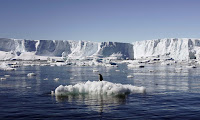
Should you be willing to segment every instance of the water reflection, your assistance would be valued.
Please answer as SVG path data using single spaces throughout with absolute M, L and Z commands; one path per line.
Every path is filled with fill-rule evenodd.
M 197 91 L 194 89 L 199 89 L 197 85 L 199 85 L 200 83 L 200 82 L 196 80 L 199 78 L 199 68 L 193 69 L 183 68 L 179 71 L 176 70 L 176 66 L 149 66 L 143 69 L 135 69 L 129 70 L 133 72 L 134 78 L 134 84 L 137 86 L 142 85 L 140 86 L 144 86 L 147 88 L 147 92 L 159 92 L 166 91 L 164 92 L 171 91 L 184 91 L 182 92 L 191 91 Z
M 112 111 L 110 110 L 112 109 L 118 106 L 118 105 L 125 104 L 126 102 L 126 96 L 116 96 L 100 95 L 69 95 L 64 97 L 63 96 L 61 97 L 62 96 L 57 96 L 55 97 L 56 101 L 60 103 L 64 102 L 75 103 L 77 105 L 86 105 L 89 110 L 96 111 L 100 113 Z
M 21 94 L 30 94 L 30 91 L 35 94 L 49 92 L 54 89 L 61 84 L 64 85 L 71 85 L 75 84 L 79 82 L 86 82 L 87 80 L 94 81 L 98 81 L 98 73 L 102 73 L 105 80 L 115 83 L 129 84 L 137 86 L 143 86 L 147 88 L 147 93 L 152 92 L 166 92 L 170 91 L 199 92 L 200 90 L 200 82 L 199 78 L 200 78 L 199 74 L 200 68 L 198 67 L 194 69 L 190 69 L 182 67 L 182 70 L 178 71 L 176 70 L 177 66 L 159 66 L 153 65 L 149 66 L 145 66 L 145 68 L 139 68 L 129 69 L 124 65 L 122 65 L 117 68 L 105 67 L 99 66 L 95 67 L 87 66 L 83 67 L 73 66 L 64 67 L 60 66 L 61 67 L 39 66 L 23 66 L 19 68 L 15 71 L 1 71 L 0 76 L 4 78 L 4 75 L 11 75 L 4 81 L 0 81 L 0 88 L 5 89 L 14 89 L 14 92 L 17 92 Z M 31 72 L 36 73 L 36 76 L 30 78 L 26 75 Z M 84 99 L 85 103 L 88 99 L 91 103 L 91 97 L 86 97 L 85 95 Z M 61 78 L 57 83 L 53 79 L 57 77 Z M 115 98 L 109 98 L 108 102 L 111 101 L 118 100 Z M 127 75 L 133 75 L 133 78 L 127 78 Z M 103 102 L 108 97 L 102 96 Z M 100 72 L 93 72 L 94 69 Z M 102 98 L 98 97 L 97 96 L 97 100 Z M 48 78 L 48 80 L 44 80 L 44 78 Z M 80 102 L 80 99 L 75 100 Z

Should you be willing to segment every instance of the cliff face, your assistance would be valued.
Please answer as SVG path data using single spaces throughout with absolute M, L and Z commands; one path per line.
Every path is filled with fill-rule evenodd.
M 156 56 L 167 56 L 172 58 L 176 60 L 183 60 L 194 59 L 198 57 L 200 46 L 200 40 L 198 39 L 191 39 L 183 38 L 185 39 L 180 39 L 174 38 L 176 39 L 163 39 L 153 40 L 141 41 L 133 43 L 134 47 L 134 58 L 137 59 L 149 57 Z
M 95 56 L 108 57 L 112 56 L 116 54 L 119 55 L 120 53 L 122 59 L 128 58 L 133 59 L 133 45 L 129 43 L 108 42 L 99 42 L 81 41 L 61 40 L 24 40 L 12 39 L 0 38 L 0 51 L 9 52 L 11 52 L 17 56 L 20 56 L 21 54 L 29 52 L 34 53 L 34 55 L 43 56 L 65 57 L 69 57 L 71 58 L 78 59 L 86 57 L 93 57 Z
M 83 41 L 61 40 L 29 40 L 0 38 L 0 51 L 3 55 L 0 55 L 0 59 L 9 59 L 17 57 L 21 59 L 25 59 L 24 58 L 31 53 L 31 55 L 55 57 L 66 57 L 74 59 L 78 59 L 88 57 L 108 57 L 124 59 L 128 58 L 131 59 L 137 59 L 155 57 L 155 56 L 159 57 L 166 56 L 177 60 L 200 59 L 200 39 L 186 39 L 188 38 L 180 39 L 160 39 L 154 40 L 138 41 L 131 44 L 130 43 L 108 42 L 97 42 Z M 20 57 L 23 55 L 23 57 L 21 58 Z
M 15 41 L 10 39 L 2 38 L 0 40 L 0 51 L 3 51 L 8 52 L 14 50 L 15 50 L 16 46 L 15 45 Z
M 71 52 L 70 45 L 68 41 L 61 41 L 45 40 L 39 40 L 38 40 L 36 45 L 35 43 L 35 47 L 36 55 L 47 56 L 53 56 L 62 57 L 62 53 L 70 54 Z
M 142 57 L 159 56 L 163 56 L 168 55 L 168 56 L 173 58 L 177 60 L 183 60 L 188 58 L 188 40 L 178 39 L 160 39 L 156 40 L 149 40 L 145 41 L 137 42 L 134 43 L 134 57 L 137 59 Z
M 122 58 L 128 58 L 132 59 L 134 58 L 133 51 L 133 45 L 128 43 L 124 43 L 110 42 L 102 42 L 100 45 L 100 49 L 98 53 L 104 56 L 105 57 L 111 56 L 113 53 L 116 54 L 121 54 Z

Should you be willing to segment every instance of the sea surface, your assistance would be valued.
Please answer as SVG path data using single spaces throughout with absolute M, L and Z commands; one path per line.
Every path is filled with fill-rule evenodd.
M 181 70 L 175 70 L 181 66 L 171 65 L 173 66 L 147 65 L 143 68 L 133 68 L 129 69 L 125 64 L 120 64 L 119 67 L 106 67 L 100 66 L 96 67 L 92 66 L 84 66 L 80 67 L 76 66 L 21 66 L 15 71 L 4 71 L 0 70 L 0 75 L 1 79 L 5 75 L 11 75 L 5 80 L 0 80 L 0 120 L 19 120 L 42 119 L 55 120 L 70 119 L 88 119 L 100 119 L 104 120 L 117 119 L 159 119 L 174 119 L 178 120 L 189 119 L 200 119 L 200 67 L 194 68 L 187 68 L 183 66 Z M 73 85 L 80 82 L 93 81 L 98 81 L 98 73 L 102 74 L 105 81 L 114 82 L 112 83 L 130 84 L 136 86 L 143 86 L 147 89 L 145 94 L 132 94 L 122 97 L 94 95 L 71 95 L 64 97 L 56 97 L 50 94 L 54 90 L 60 85 Z M 36 74 L 36 76 L 28 77 L 27 74 L 32 72 Z M 128 75 L 132 75 L 134 78 L 127 78 Z M 54 78 L 60 78 L 56 82 Z M 93 72 L 93 70 L 97 70 L 100 72 Z

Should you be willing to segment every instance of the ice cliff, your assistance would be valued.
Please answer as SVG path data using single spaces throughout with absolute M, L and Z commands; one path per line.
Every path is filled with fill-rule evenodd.
M 184 60 L 195 59 L 199 59 L 200 51 L 200 40 L 198 39 L 194 39 L 182 38 L 184 39 L 176 38 L 173 38 L 169 39 L 162 39 L 152 40 L 140 41 L 133 43 L 134 47 L 134 58 L 136 59 L 152 57 L 159 57 L 157 58 L 165 57 L 172 58 L 176 60 Z
M 89 58 L 100 57 L 100 58 L 111 57 L 114 59 L 127 59 L 125 58 L 133 59 L 133 45 L 129 43 L 108 42 L 98 42 L 82 41 L 62 40 L 32 40 L 14 39 L 0 38 L 0 59 L 2 60 L 17 59 L 31 59 L 38 58 L 46 56 L 47 57 L 65 57 L 75 59 Z
M 62 57 L 75 59 L 90 58 L 98 57 L 103 58 L 108 57 L 114 59 L 146 59 L 154 57 L 160 58 L 165 57 L 171 58 L 177 60 L 200 59 L 200 39 L 186 39 L 188 38 L 180 39 L 175 38 L 167 39 L 161 39 L 153 40 L 139 41 L 132 43 L 107 42 L 97 42 L 83 41 L 61 40 L 34 40 L 14 39 L 0 38 L 0 60 L 21 59 L 29 59 L 53 57 Z

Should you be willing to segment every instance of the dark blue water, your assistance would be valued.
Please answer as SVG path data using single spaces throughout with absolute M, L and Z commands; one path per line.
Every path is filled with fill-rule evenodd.
M 77 67 L 73 66 L 61 67 L 39 66 L 20 67 L 15 71 L 0 71 L 0 76 L 11 75 L 5 80 L 0 81 L 0 120 L 11 119 L 53 119 L 51 120 L 60 119 L 134 119 L 199 119 L 200 115 L 200 68 L 190 69 L 185 68 L 180 72 L 176 73 L 174 69 L 178 66 L 168 66 L 150 65 L 143 68 L 128 69 L 125 65 L 121 65 L 117 68 L 95 67 Z M 64 85 L 73 85 L 79 82 L 82 82 L 98 80 L 98 73 L 102 74 L 105 80 L 115 83 L 130 84 L 138 86 L 143 86 L 147 88 L 147 94 L 131 94 L 123 97 L 105 96 L 78 95 L 74 96 L 59 97 L 51 96 L 49 91 L 53 90 L 61 84 Z M 37 75 L 33 77 L 26 77 L 29 72 L 35 72 Z M 133 75 L 133 78 L 127 78 L 128 75 Z M 60 78 L 59 81 L 55 81 L 54 78 Z M 93 69 L 100 70 L 97 72 L 93 72 Z M 43 79 L 48 78 L 48 81 Z M 150 70 L 154 72 L 149 72 Z

